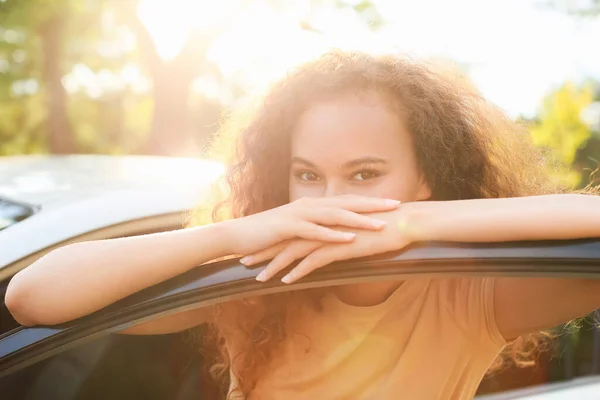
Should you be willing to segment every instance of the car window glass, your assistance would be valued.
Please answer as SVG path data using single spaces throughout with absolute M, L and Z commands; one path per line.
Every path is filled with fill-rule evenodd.
M 17 400 L 21 399 L 32 400 L 148 399 L 155 400 L 215 399 L 220 397 L 218 389 L 208 377 L 207 363 L 200 351 L 195 351 L 191 335 L 202 334 L 201 329 L 194 333 L 186 332 L 178 334 L 147 336 L 110 335 L 67 351 L 25 368 L 0 379 L 0 391 L 3 399 Z
M 29 217 L 37 211 L 36 207 L 4 198 L 0 196 L 0 230 L 7 228 L 12 225 Z
M 123 399 L 135 398 L 156 399 L 187 399 L 222 398 L 221 388 L 228 386 L 222 383 L 216 384 L 207 371 L 215 364 L 215 348 L 207 348 L 207 325 L 200 325 L 178 333 L 151 335 L 113 334 L 74 348 L 25 368 L 0 379 L 0 394 L 9 394 L 10 399 Z M 595 313 L 588 318 L 573 323 L 560 325 L 548 331 L 555 337 L 535 359 L 535 365 L 525 367 L 508 364 L 502 369 L 486 376 L 481 383 L 477 393 L 480 398 L 485 399 L 515 390 L 530 388 L 550 390 L 557 384 L 575 385 L 580 378 L 600 373 L 600 333 L 594 321 Z M 245 298 L 245 302 L 251 304 L 256 302 L 257 298 Z M 589 388 L 598 383 L 584 381 Z M 166 318 L 160 317 L 150 323 Z M 600 384 L 597 392 L 600 396 Z
M 577 385 L 581 378 L 600 374 L 600 331 L 596 323 L 600 314 L 596 311 L 581 319 L 558 325 L 554 328 L 545 330 L 550 338 L 539 347 L 537 355 L 529 362 L 517 365 L 509 360 L 499 369 L 487 374 L 481 383 L 476 395 L 482 399 L 496 400 L 495 396 L 513 391 L 528 390 L 557 390 L 554 385 Z M 585 382 L 586 385 L 597 385 L 596 393 L 600 396 L 600 381 Z M 256 303 L 258 297 L 244 298 L 244 303 L 251 304 Z M 202 348 L 203 341 L 196 344 Z

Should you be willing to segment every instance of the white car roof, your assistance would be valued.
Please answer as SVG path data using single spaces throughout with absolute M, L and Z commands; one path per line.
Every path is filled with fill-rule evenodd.
M 215 162 L 191 158 L 179 158 L 148 156 L 69 155 L 67 156 L 30 156 L 0 157 L 0 195 L 45 207 L 68 204 L 109 192 L 132 188 L 183 186 L 201 186 L 211 182 L 223 172 L 223 166 Z
M 214 162 L 197 159 L 142 156 L 78 156 L 29 156 L 0 158 L 0 196 L 40 206 L 41 210 L 33 216 L 0 231 L 0 242 L 2 246 L 0 253 L 0 269 L 29 255 L 83 234 L 110 226 L 154 216 L 178 212 L 183 213 L 197 205 L 208 191 L 210 186 L 223 172 L 223 166 Z

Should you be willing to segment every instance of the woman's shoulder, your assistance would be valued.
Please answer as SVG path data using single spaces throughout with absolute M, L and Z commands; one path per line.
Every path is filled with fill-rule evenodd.
M 494 290 L 497 277 L 467 277 L 433 280 L 430 291 L 455 324 L 470 335 L 476 334 L 479 339 L 483 336 L 488 337 L 495 343 L 503 345 L 505 341 L 500 333 L 496 324 L 494 297 Z

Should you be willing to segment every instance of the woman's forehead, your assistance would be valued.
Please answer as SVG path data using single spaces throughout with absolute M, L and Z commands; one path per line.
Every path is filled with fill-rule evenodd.
M 292 136 L 292 155 L 304 158 L 357 158 L 362 157 L 366 154 L 382 157 L 390 157 L 408 150 L 412 150 L 411 137 L 398 115 L 380 101 L 353 97 L 319 102 L 310 107 L 299 119 Z

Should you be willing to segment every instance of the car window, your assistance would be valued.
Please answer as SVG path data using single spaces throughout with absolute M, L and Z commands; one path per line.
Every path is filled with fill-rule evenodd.
M 565 397 L 556 397 L 561 400 L 569 398 L 570 384 L 582 385 L 588 390 L 592 390 L 600 399 L 600 386 L 597 381 L 592 382 L 594 386 L 589 386 L 587 382 L 579 383 L 581 378 L 600 374 L 600 330 L 595 322 L 600 314 L 597 310 L 586 318 L 565 324 L 564 323 L 546 331 L 553 337 L 540 350 L 533 363 L 527 366 L 506 362 L 504 366 L 498 370 L 487 374 L 480 384 L 477 393 L 477 398 L 494 400 L 511 399 L 530 399 L 520 392 L 526 390 L 528 394 L 549 391 L 553 393 L 557 392 L 556 385 L 561 384 L 561 391 L 565 391 Z M 245 302 L 253 303 L 254 297 L 244 299 Z M 505 393 L 507 397 L 497 397 Z
M 535 359 L 535 364 L 528 367 L 520 367 L 513 365 L 489 375 L 482 381 L 478 391 L 479 396 L 487 396 L 524 389 L 544 390 L 547 385 L 572 383 L 584 377 L 600 374 L 600 332 L 592 317 L 587 319 L 578 322 L 576 327 L 570 324 L 560 325 L 549 331 L 556 337 L 548 343 L 546 350 L 541 352 Z M 600 397 L 600 387 L 597 382 L 594 383 L 596 398 Z M 563 398 L 576 398 L 572 396 Z
M 72 349 L 25 368 L 0 379 L 0 391 L 3 399 L 52 400 L 97 399 L 145 399 L 154 400 L 217 399 L 221 396 L 218 389 L 208 377 L 207 363 L 201 352 L 194 348 L 193 336 L 202 334 L 202 328 L 196 328 L 193 332 L 189 331 L 177 334 L 149 336 L 109 335 Z
M 71 349 L 0 378 L 0 393 L 11 399 L 131 399 L 132 398 L 156 399 L 223 399 L 222 389 L 225 386 L 216 384 L 208 372 L 215 362 L 214 349 L 209 349 L 204 346 L 208 342 L 202 340 L 207 333 L 207 325 L 203 325 L 178 333 L 160 335 L 111 334 Z M 529 397 L 515 396 L 512 391 L 523 389 L 554 387 L 549 384 L 577 382 L 576 379 L 600 372 L 600 332 L 594 323 L 594 316 L 578 322 L 576 329 L 573 325 L 560 325 L 549 331 L 556 337 L 536 359 L 535 366 L 518 367 L 512 364 L 483 378 L 476 396 L 487 400 L 488 396 L 498 396 L 504 393 L 511 393 L 506 399 L 529 399 Z M 503 397 L 488 397 L 493 400 L 501 400 Z M 243 301 L 253 302 L 252 297 Z
M 7 228 L 31 216 L 37 212 L 38 208 L 35 206 L 22 203 L 2 197 L 0 197 L 0 230 Z

